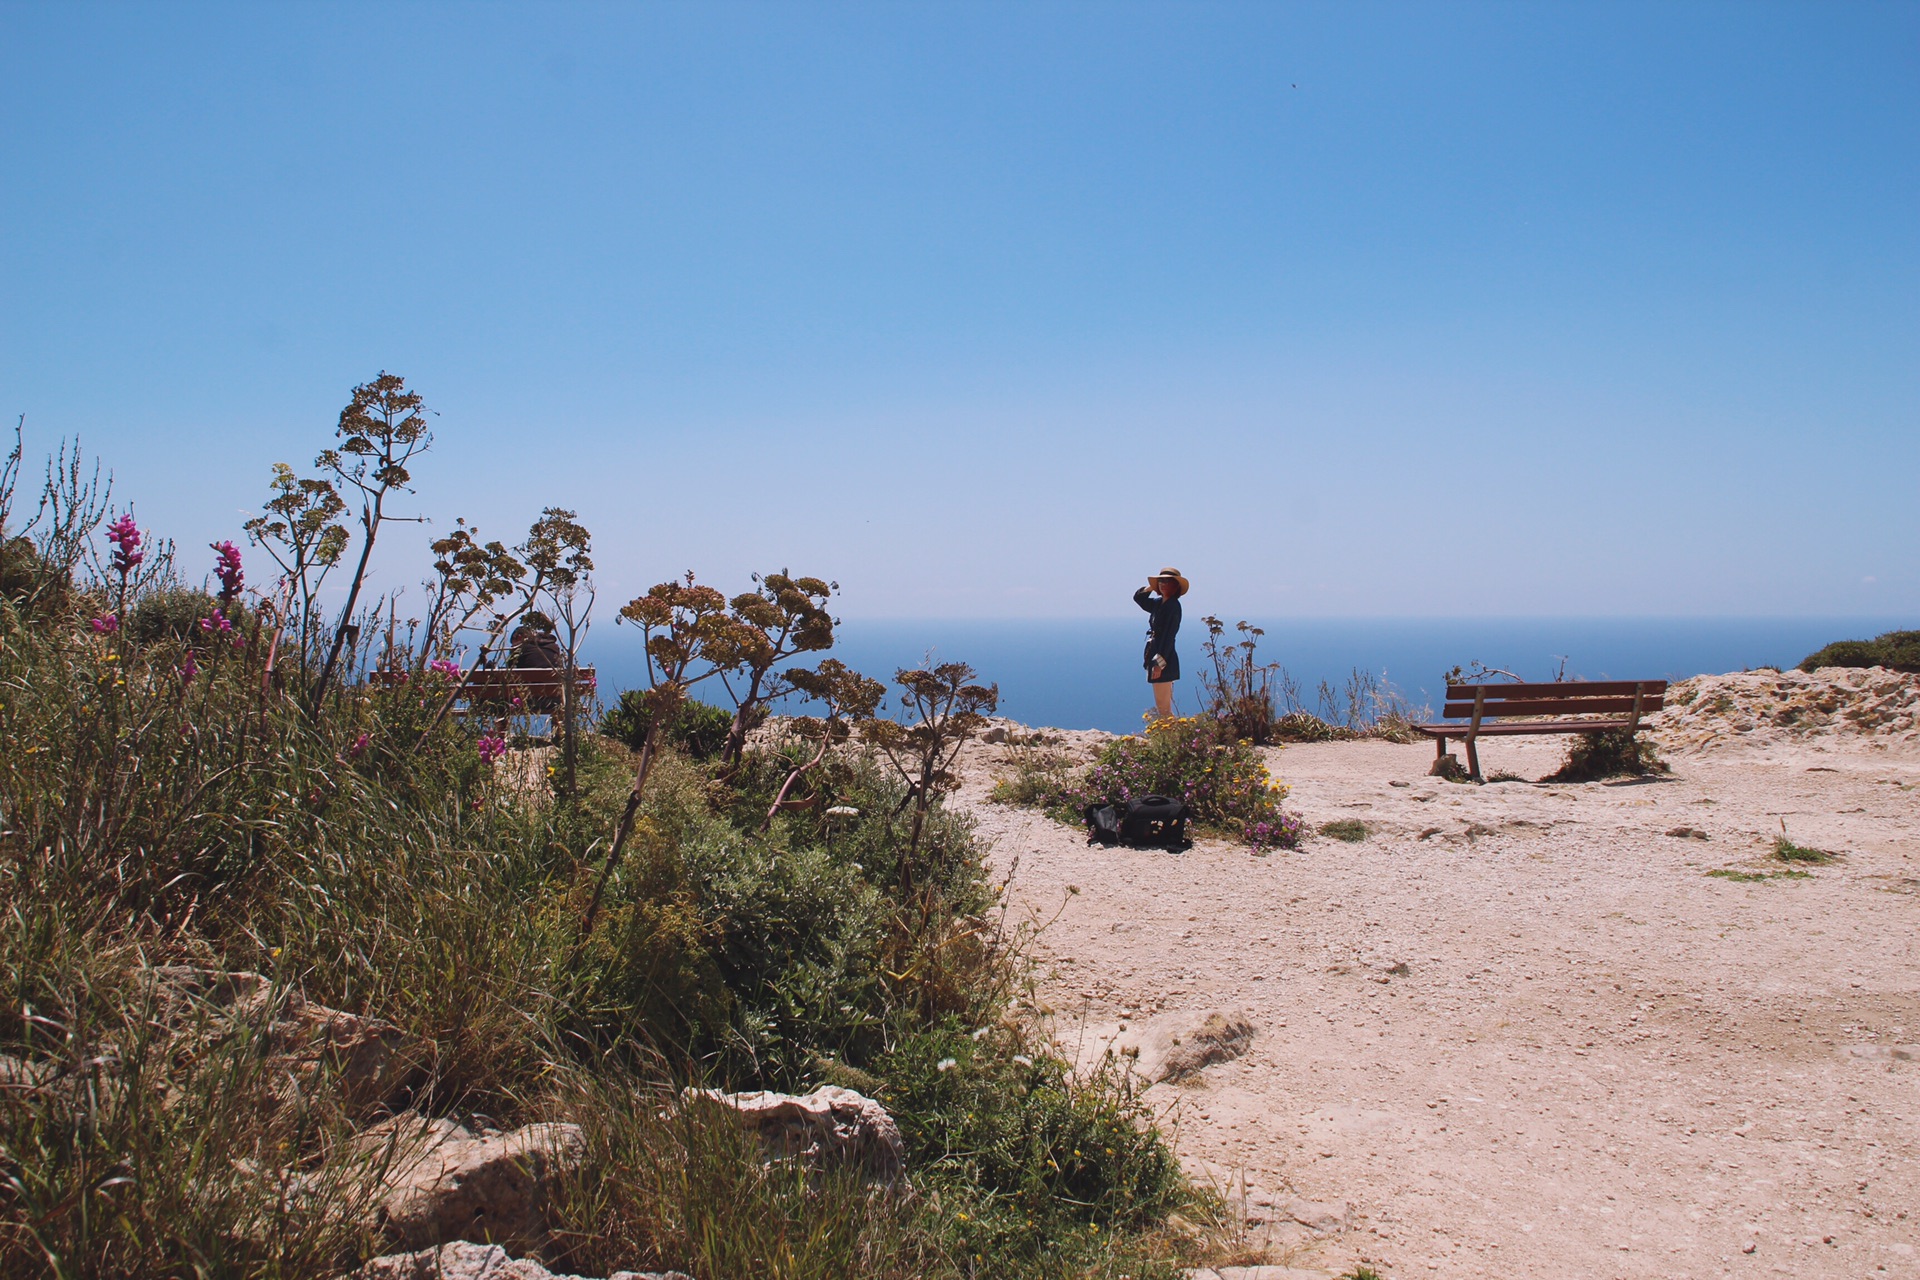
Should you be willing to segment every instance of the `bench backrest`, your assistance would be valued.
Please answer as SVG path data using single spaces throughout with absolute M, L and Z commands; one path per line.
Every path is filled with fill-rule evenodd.
M 1663 709 L 1666 680 L 1630 682 L 1496 683 L 1480 685 L 1449 685 L 1442 716 L 1450 719 L 1474 717 L 1477 701 L 1481 718 L 1604 715 L 1646 716 Z

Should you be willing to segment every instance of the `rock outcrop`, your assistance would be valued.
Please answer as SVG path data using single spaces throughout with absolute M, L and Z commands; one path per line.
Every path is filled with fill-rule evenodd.
M 367 1129 L 354 1139 L 358 1151 L 380 1175 L 383 1186 L 373 1224 L 401 1246 L 419 1248 L 475 1237 L 526 1247 L 541 1243 L 548 1234 L 547 1214 L 554 1180 L 581 1167 L 586 1143 L 578 1125 L 540 1122 L 508 1132 L 472 1132 L 452 1121 L 407 1113 Z
M 1839 744 L 1920 747 L 1920 676 L 1882 668 L 1825 668 L 1814 671 L 1756 671 L 1694 677 L 1672 685 L 1666 695 L 1666 709 L 1648 721 L 1658 743 L 1666 751 L 1682 751 L 1744 743 L 1761 746 L 1826 738 Z
M 769 1159 L 795 1161 L 811 1169 L 855 1168 L 875 1183 L 896 1184 L 904 1174 L 904 1145 L 897 1126 L 881 1104 L 849 1088 L 822 1086 L 803 1096 L 771 1092 L 722 1093 L 716 1090 L 690 1090 L 683 1096 L 687 1105 L 712 1104 L 726 1108 L 749 1131 L 756 1135 Z
M 370 1260 L 353 1274 L 352 1280 L 585 1280 L 580 1276 L 555 1274 L 539 1263 L 529 1259 L 514 1260 L 501 1246 L 456 1241 L 431 1249 L 384 1256 Z M 683 1272 L 613 1272 L 606 1280 L 692 1280 Z

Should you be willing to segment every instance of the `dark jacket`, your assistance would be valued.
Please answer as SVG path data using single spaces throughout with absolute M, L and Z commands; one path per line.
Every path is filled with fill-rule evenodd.
M 1143 660 L 1151 682 L 1175 681 L 1180 678 L 1179 660 L 1174 644 L 1182 616 L 1181 604 L 1177 597 L 1169 599 L 1159 597 L 1148 588 L 1143 587 L 1134 594 L 1134 602 L 1151 616 Z M 1163 657 L 1167 664 L 1157 679 L 1152 675 L 1155 657 Z
M 516 628 L 510 639 L 512 650 L 510 664 L 514 669 L 559 669 L 564 663 L 564 653 L 553 634 L 537 628 L 524 626 Z

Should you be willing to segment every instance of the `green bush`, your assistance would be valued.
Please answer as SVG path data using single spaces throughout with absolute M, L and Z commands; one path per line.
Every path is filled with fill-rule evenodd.
M 1821 667 L 1842 667 L 1855 668 L 1879 666 L 1910 673 L 1920 673 L 1920 630 L 1890 631 L 1870 641 L 1841 641 L 1830 644 L 1810 655 L 1799 664 L 1799 670 L 1810 672 Z
M 698 760 L 710 759 L 723 749 L 732 721 L 732 714 L 721 708 L 698 701 L 687 701 L 668 731 L 668 742 Z M 642 747 L 651 722 L 651 714 L 645 690 L 626 690 L 615 705 L 600 717 L 599 731 L 636 751 Z
M 1183 801 L 1199 825 L 1235 835 L 1255 848 L 1297 846 L 1302 832 L 1302 819 L 1281 807 L 1289 788 L 1272 778 L 1251 742 L 1233 737 L 1228 727 L 1208 716 L 1168 717 L 1155 722 L 1143 734 L 1113 739 L 1065 792 L 1045 798 L 1045 805 L 1062 821 L 1079 821 L 1089 805 L 1108 804 L 1123 808 L 1134 798 L 1156 793 Z

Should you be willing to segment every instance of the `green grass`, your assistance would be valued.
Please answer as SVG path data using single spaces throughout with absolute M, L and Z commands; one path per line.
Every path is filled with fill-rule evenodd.
M 1348 843 L 1357 843 L 1365 840 L 1369 834 L 1365 824 L 1356 819 L 1341 819 L 1324 823 L 1319 829 L 1319 834 Z
M 1705 875 L 1742 883 L 1755 883 L 1778 879 L 1811 879 L 1811 873 L 1790 869 L 1773 872 L 1754 872 L 1723 868 L 1710 870 Z
M 1794 863 L 1824 864 L 1833 862 L 1837 856 L 1832 852 L 1798 844 L 1789 838 L 1784 828 L 1774 840 L 1772 856 L 1779 861 Z

